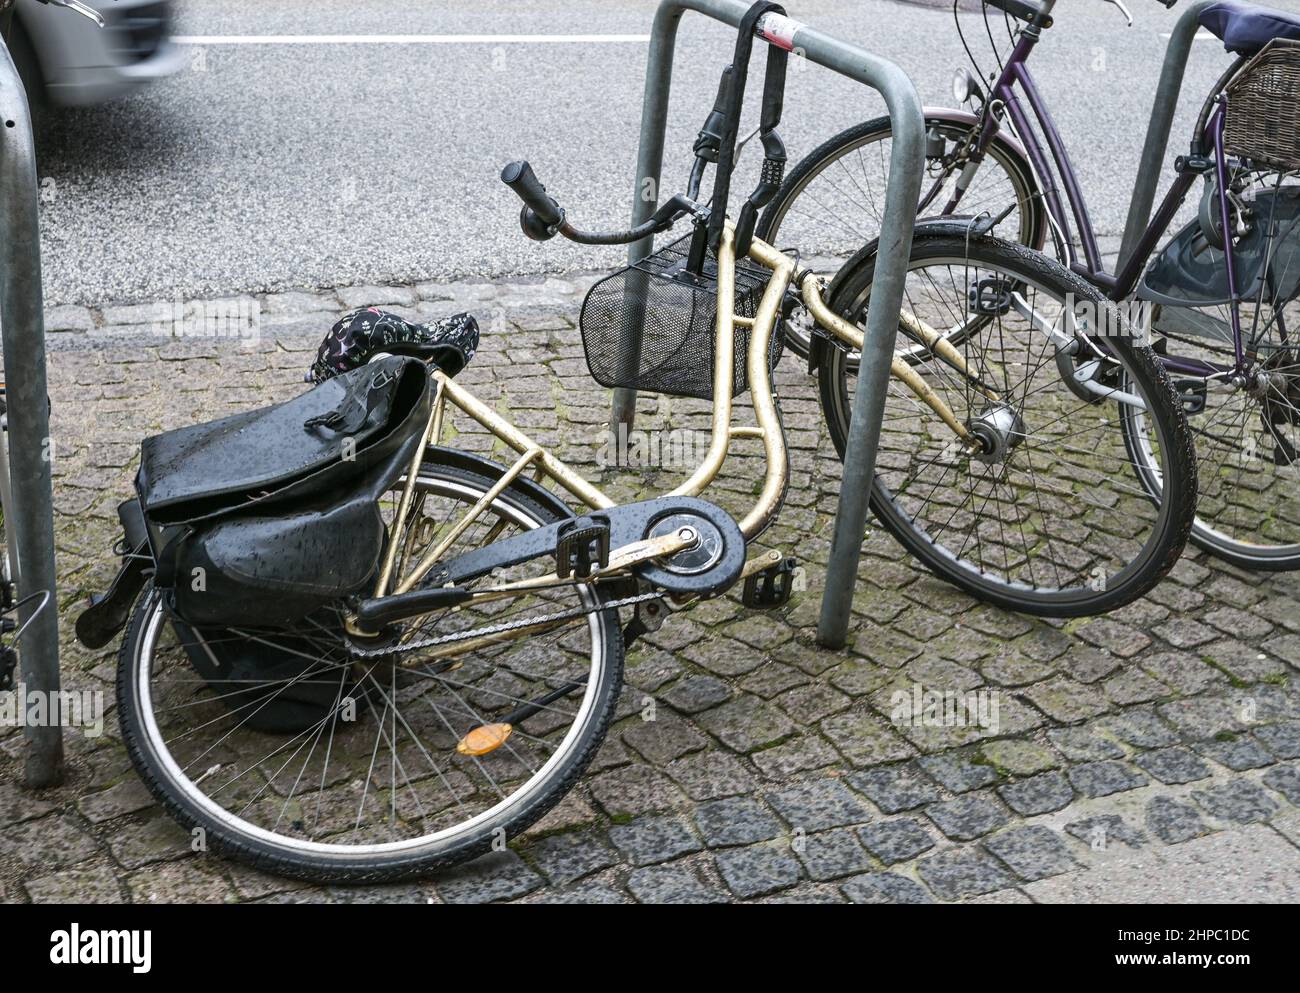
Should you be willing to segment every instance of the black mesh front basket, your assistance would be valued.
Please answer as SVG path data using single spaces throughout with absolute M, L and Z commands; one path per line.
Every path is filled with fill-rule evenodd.
M 689 234 L 597 283 L 590 290 L 581 309 L 580 328 L 589 370 L 596 381 L 605 387 L 624 387 L 646 392 L 708 400 L 713 398 L 717 262 L 709 258 L 700 277 L 688 272 Z M 737 259 L 735 315 L 753 318 L 771 272 L 747 259 Z M 746 363 L 751 330 L 739 326 L 734 331 L 735 351 L 733 397 L 748 389 Z M 768 368 L 773 369 L 781 353 L 781 328 L 774 329 Z

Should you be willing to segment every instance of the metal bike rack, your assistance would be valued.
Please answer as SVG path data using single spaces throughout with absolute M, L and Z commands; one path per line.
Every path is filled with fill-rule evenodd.
M 1149 222 L 1163 165 L 1173 121 L 1193 40 L 1199 28 L 1199 14 L 1214 0 L 1198 0 L 1183 10 L 1170 36 L 1165 55 L 1123 234 L 1115 272 L 1121 271 Z
M 924 163 L 924 124 L 921 104 L 912 82 L 897 65 L 786 17 L 769 14 L 760 19 L 756 33 L 760 38 L 877 90 L 885 101 L 892 125 L 893 142 L 881 235 L 882 250 L 873 283 L 835 525 L 818 630 L 820 644 L 839 649 L 845 643 L 865 527 L 868 498 L 876 457 Z M 676 34 L 681 17 L 689 9 L 737 28 L 751 5 L 741 0 L 662 0 L 655 17 L 649 47 L 632 224 L 640 224 L 652 215 L 657 205 Z M 636 391 L 615 390 L 610 429 L 631 425 L 635 415 Z M 628 264 L 634 264 L 652 252 L 652 237 L 631 245 Z
M 31 592 L 50 590 L 51 597 L 27 627 L 19 648 L 22 676 L 29 693 L 42 693 L 55 700 L 59 691 L 58 628 L 53 526 L 51 458 L 38 214 L 38 189 L 32 128 L 24 87 L 6 46 L 0 44 L 0 314 L 8 411 L 12 506 L 5 506 L 5 526 L 18 551 L 19 574 L 14 577 L 21 597 Z M 29 748 L 25 770 L 26 784 L 37 788 L 56 784 L 62 776 L 63 750 L 61 727 L 56 719 L 47 726 L 25 728 Z

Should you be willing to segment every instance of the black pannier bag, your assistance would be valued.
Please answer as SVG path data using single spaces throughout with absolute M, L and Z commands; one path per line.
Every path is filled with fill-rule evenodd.
M 377 500 L 405 473 L 422 439 L 431 410 L 431 383 L 426 365 L 415 358 L 387 356 L 329 380 L 285 403 L 146 438 L 135 486 L 156 546 L 155 585 L 165 594 L 178 638 L 196 670 L 251 729 L 292 733 L 312 726 L 331 711 L 339 694 L 351 686 L 337 668 L 318 664 L 322 649 L 303 630 L 319 636 L 341 633 L 337 612 L 321 609 L 366 588 L 377 572 L 386 535 Z M 231 637 L 230 630 L 250 632 L 251 637 Z
M 409 464 L 430 415 L 430 381 L 426 366 L 417 359 L 389 356 L 329 380 L 288 402 L 151 437 L 144 441 L 136 487 L 147 520 L 162 532 L 158 541 L 156 585 L 172 591 L 174 612 L 192 624 L 288 627 L 324 604 L 358 591 L 376 569 L 385 533 L 376 501 Z

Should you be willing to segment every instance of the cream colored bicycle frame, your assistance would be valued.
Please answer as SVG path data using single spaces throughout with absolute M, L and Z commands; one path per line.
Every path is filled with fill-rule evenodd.
M 550 478 L 592 510 L 614 508 L 615 501 L 441 371 L 433 371 L 436 392 L 422 442 L 413 459 L 389 534 L 388 548 L 374 595 L 403 594 L 417 586 L 466 529 L 523 473 L 531 468 L 535 479 Z M 775 515 L 789 477 L 788 456 L 774 398 L 769 369 L 770 346 L 784 296 L 797 269 L 795 260 L 755 238 L 748 255 L 772 272 L 753 319 L 734 314 L 735 288 L 734 225 L 727 223 L 718 251 L 717 309 L 711 442 L 706 456 L 690 477 L 667 496 L 696 496 L 704 492 L 720 472 L 732 444 L 736 439 L 762 439 L 767 464 L 763 486 L 755 505 L 738 524 L 747 541 L 762 530 Z M 520 455 L 494 484 L 412 567 L 404 561 L 398 569 L 399 549 L 406 535 L 400 533 L 411 507 L 419 466 L 426 448 L 441 437 L 448 402 L 463 411 Z M 821 327 L 856 350 L 863 346 L 863 333 L 826 307 L 816 275 L 805 272 L 800 287 L 804 304 Z M 734 328 L 747 327 L 751 336 L 745 361 L 757 426 L 733 425 Z M 966 444 L 973 444 L 969 431 L 904 359 L 895 357 L 891 371 Z M 904 311 L 899 325 L 914 339 L 924 343 L 935 356 L 973 381 L 962 356 L 941 333 Z M 679 550 L 690 543 L 670 538 L 652 547 L 625 550 L 620 560 L 624 567 Z M 555 577 L 543 577 L 485 591 L 485 595 L 508 595 L 558 581 Z M 991 391 L 976 386 L 995 400 Z M 621 550 L 611 550 L 612 561 Z

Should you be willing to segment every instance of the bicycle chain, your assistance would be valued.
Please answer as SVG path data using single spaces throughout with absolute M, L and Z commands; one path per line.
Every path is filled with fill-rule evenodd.
M 348 646 L 350 654 L 359 658 L 372 658 L 403 653 L 493 634 L 503 633 L 525 627 L 578 617 L 588 614 L 635 605 L 663 595 L 655 590 L 588 608 L 574 608 L 549 614 L 473 629 L 377 649 L 364 649 L 349 641 Z

